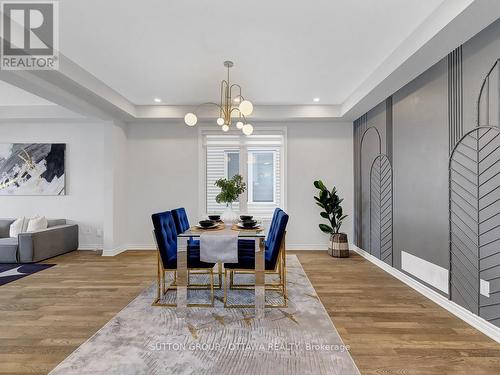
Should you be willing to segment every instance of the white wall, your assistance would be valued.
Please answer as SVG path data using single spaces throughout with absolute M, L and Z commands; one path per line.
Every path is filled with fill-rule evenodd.
M 288 125 L 287 166 L 287 195 L 288 205 L 287 210 L 290 216 L 287 232 L 287 249 L 326 249 L 328 241 L 328 236 L 320 231 L 318 224 L 325 221 L 319 215 L 321 210 L 314 202 L 313 196 L 317 194 L 313 184 L 314 180 L 321 179 L 329 188 L 336 186 L 340 197 L 344 199 L 342 206 L 345 214 L 349 215 L 342 227 L 342 231 L 348 234 L 349 240 L 352 240 L 353 192 L 353 130 L 352 123 L 345 123 L 335 122 L 329 123 L 324 122 L 311 124 L 295 123 Z
M 0 143 L 66 143 L 66 196 L 0 196 L 0 217 L 12 217 L 42 215 L 52 218 L 65 218 L 80 225 L 80 247 L 85 248 L 102 248 L 102 238 L 104 207 L 103 184 L 104 144 L 103 131 L 105 123 L 72 122 L 68 120 L 64 122 L 26 122 L 0 123 Z
M 201 206 L 199 191 L 199 144 L 197 128 L 189 128 L 183 124 L 141 123 L 125 125 L 115 122 L 90 123 L 84 122 L 68 122 L 0 123 L 0 142 L 67 143 L 66 172 L 67 195 L 61 197 L 39 196 L 0 196 L 0 217 L 9 217 L 41 215 L 66 218 L 80 225 L 81 248 L 104 248 L 104 254 L 112 255 L 126 248 L 153 248 L 151 213 L 184 206 L 192 222 L 197 222 Z M 312 182 L 321 178 L 328 186 L 335 185 L 344 199 L 344 211 L 350 215 L 343 228 L 351 238 L 352 232 L 353 188 L 352 127 L 351 123 L 325 122 L 293 123 L 287 125 L 287 148 L 286 177 L 287 201 L 286 210 L 290 216 L 287 234 L 288 249 L 326 249 L 328 237 L 319 230 L 319 208 L 314 204 L 313 196 L 316 192 Z M 283 126 L 280 123 L 260 125 Z
M 129 124 L 128 131 L 129 174 L 128 183 L 128 240 L 129 248 L 152 248 L 153 244 L 151 214 L 179 207 L 185 207 L 191 221 L 195 223 L 198 213 L 198 132 L 196 128 L 189 128 L 182 124 L 140 123 L 138 124 Z
M 192 222 L 196 222 L 200 206 L 198 190 L 199 182 L 199 153 L 198 132 L 196 128 L 189 128 L 182 124 L 138 123 L 128 125 L 128 248 L 151 248 L 153 243 L 151 233 L 151 214 L 181 206 L 185 207 Z M 312 182 L 316 179 L 323 179 L 328 186 L 335 184 L 344 200 L 343 208 L 350 216 L 342 229 L 351 237 L 352 233 L 353 190 L 352 123 L 339 123 L 316 122 L 312 123 L 292 123 L 287 126 L 287 212 L 291 215 L 287 233 L 287 245 L 289 249 L 326 249 L 328 237 L 319 230 L 318 225 L 321 220 L 318 207 L 314 204 L 315 189 Z M 266 123 L 265 125 L 283 125 Z
M 129 173 L 128 141 L 126 131 L 127 126 L 117 121 L 106 123 L 104 134 L 105 143 L 103 167 L 105 171 L 104 176 L 104 232 L 103 255 L 115 255 L 127 248 L 128 232 L 128 203 L 129 179 L 135 176 Z

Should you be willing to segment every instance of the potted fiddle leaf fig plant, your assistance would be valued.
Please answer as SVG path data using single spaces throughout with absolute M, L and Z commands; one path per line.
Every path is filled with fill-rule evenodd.
M 239 196 L 246 191 L 246 185 L 242 176 L 237 174 L 230 179 L 222 178 L 215 181 L 215 185 L 221 189 L 221 192 L 217 195 L 215 199 L 218 204 L 222 203 L 226 204 L 226 208 L 221 217 L 222 221 L 229 226 L 238 222 L 238 214 L 234 212 L 232 206 L 233 202 L 237 201 Z
M 330 191 L 321 180 L 318 180 L 314 182 L 314 186 L 319 190 L 318 195 L 314 197 L 317 205 L 324 210 L 319 214 L 324 219 L 328 220 L 328 224 L 320 223 L 319 227 L 321 231 L 330 235 L 330 240 L 328 252 L 333 257 L 349 257 L 349 250 L 347 234 L 340 232 L 340 230 L 343 220 L 348 216 L 343 214 L 343 210 L 341 204 L 343 199 L 339 198 L 336 188 L 334 186 Z

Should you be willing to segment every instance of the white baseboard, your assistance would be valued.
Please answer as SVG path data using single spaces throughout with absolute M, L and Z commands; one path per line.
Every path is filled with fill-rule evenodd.
M 128 247 L 124 245 L 120 246 L 119 246 L 113 249 L 104 249 L 102 253 L 102 256 L 115 256 L 129 249 L 128 248 Z
M 103 246 L 102 244 L 89 244 L 85 245 L 79 245 L 78 250 L 90 250 L 97 251 L 102 250 Z
M 128 244 L 127 247 L 128 250 L 145 250 L 149 251 L 153 250 L 157 250 L 155 245 L 153 244 Z
M 459 318 L 469 324 L 500 344 L 500 328 L 492 324 L 455 303 L 447 298 L 402 272 L 396 269 L 354 245 L 352 245 L 352 249 L 359 254 L 388 273 L 439 305 Z

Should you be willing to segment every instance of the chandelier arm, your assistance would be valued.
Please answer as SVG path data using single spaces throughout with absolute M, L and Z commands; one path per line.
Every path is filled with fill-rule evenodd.
M 232 91 L 233 87 L 237 87 L 239 90 L 239 94 L 236 96 L 240 98 L 240 102 L 242 98 L 244 100 L 243 96 L 241 95 L 242 89 L 240 85 L 238 84 L 232 84 L 230 87 L 230 96 L 232 99 Z
M 218 104 L 214 102 L 205 102 L 200 104 L 195 107 L 195 111 L 199 109 L 201 107 L 205 105 L 212 105 L 216 106 L 219 110 L 221 110 L 221 106 Z
M 221 82 L 220 102 L 219 109 L 220 107 L 219 116 L 220 117 L 226 119 L 226 111 L 224 110 L 225 106 L 224 99 L 224 83 L 225 85 L 225 91 L 227 92 L 229 85 L 229 81 L 223 80 Z
M 240 118 L 242 116 L 241 112 L 238 107 L 233 107 L 230 111 L 231 115 L 232 113 L 232 112 L 236 110 L 240 114 Z
M 231 113 L 235 110 L 238 111 L 240 119 L 241 118 L 243 118 L 244 122 L 244 123 L 248 123 L 247 122 L 246 116 L 242 114 L 238 107 L 235 107 L 231 109 L 230 113 Z

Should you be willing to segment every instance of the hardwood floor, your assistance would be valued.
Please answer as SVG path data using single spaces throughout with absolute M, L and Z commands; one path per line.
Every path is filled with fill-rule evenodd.
M 349 259 L 338 259 L 329 257 L 325 252 L 299 252 L 298 257 L 317 293 L 345 343 L 351 346 L 351 354 L 362 374 L 452 374 L 456 375 L 465 374 L 500 374 L 500 345 L 420 294 L 355 253 Z
M 129 251 L 114 257 L 102 257 L 92 251 L 76 251 L 43 262 L 57 264 L 56 266 L 0 287 L 0 374 L 17 374 L 21 373 L 46 374 L 98 330 L 142 291 L 146 286 L 150 285 L 155 276 L 156 258 L 153 251 Z
M 362 374 L 500 374 L 500 345 L 491 340 L 407 286 L 357 255 L 347 259 L 333 259 L 323 252 L 295 252 L 344 341 L 351 347 L 351 353 Z M 92 252 L 78 251 L 46 261 L 57 266 L 0 287 L 0 374 L 47 373 L 106 323 L 155 278 L 155 253 L 146 251 L 129 251 L 114 257 L 101 257 Z

